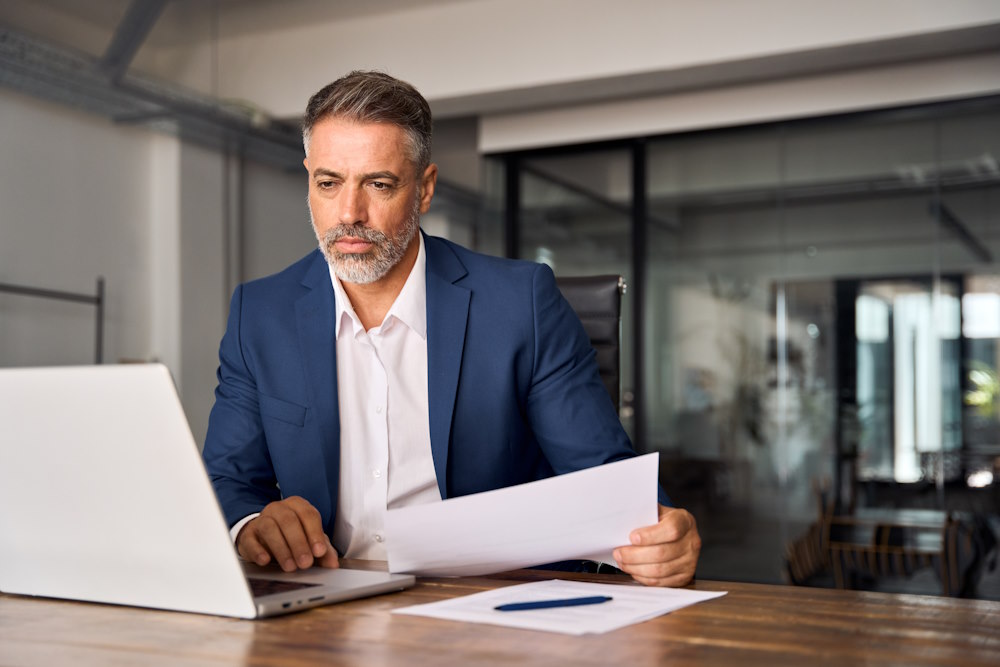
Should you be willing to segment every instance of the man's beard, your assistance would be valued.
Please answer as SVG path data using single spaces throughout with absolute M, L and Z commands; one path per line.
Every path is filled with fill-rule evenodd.
M 415 200 L 413 208 L 404 223 L 392 237 L 363 224 L 340 224 L 330 229 L 320 238 L 318 234 L 319 246 L 327 261 L 333 268 L 336 275 L 341 281 L 358 284 L 370 284 L 383 278 L 404 256 L 410 244 L 418 232 L 420 219 L 419 200 Z M 343 253 L 337 250 L 335 243 L 343 237 L 357 238 L 372 243 L 372 248 L 365 253 Z M 315 232 L 315 220 L 313 226 Z

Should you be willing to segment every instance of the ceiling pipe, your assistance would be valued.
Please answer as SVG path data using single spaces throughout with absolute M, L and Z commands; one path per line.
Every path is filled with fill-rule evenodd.
M 961 219 L 949 208 L 939 200 L 929 202 L 929 212 L 943 228 L 952 233 L 959 241 L 963 243 L 970 252 L 981 261 L 985 263 L 992 263 L 993 259 L 990 251 L 969 229 Z
M 114 83 L 120 81 L 161 14 L 168 0 L 133 0 L 128 8 L 98 64 L 98 68 Z
M 178 87 L 147 79 L 139 74 L 122 73 L 118 81 L 112 81 L 100 62 L 125 62 L 124 47 L 107 48 L 114 58 L 97 58 L 26 35 L 0 26 L 0 84 L 45 99 L 106 116 L 115 122 L 146 125 L 150 128 L 171 133 L 211 148 L 238 147 L 246 155 L 286 170 L 299 170 L 304 153 L 298 124 L 275 121 L 260 114 L 221 106 L 219 101 Z

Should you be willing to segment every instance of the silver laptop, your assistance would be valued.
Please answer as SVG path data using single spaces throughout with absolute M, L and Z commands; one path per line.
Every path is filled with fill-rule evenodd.
M 414 576 L 372 571 L 315 568 L 290 574 L 239 561 L 167 368 L 159 364 L 0 369 L 0 592 L 251 618 L 282 614 L 331 603 L 403 589 L 414 585 Z

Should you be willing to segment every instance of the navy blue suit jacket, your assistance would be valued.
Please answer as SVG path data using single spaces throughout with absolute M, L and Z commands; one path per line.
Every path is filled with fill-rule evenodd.
M 538 480 L 635 455 L 599 376 L 594 353 L 581 324 L 558 290 L 551 270 L 544 265 L 480 255 L 440 238 L 425 236 L 429 425 L 433 462 L 442 499 Z M 226 333 L 221 344 L 216 401 L 211 414 L 203 457 L 229 525 L 282 497 L 303 496 L 319 510 L 328 534 L 332 535 L 338 493 L 340 441 L 334 331 L 334 294 L 325 257 L 317 250 L 280 273 L 239 286 L 233 295 Z M 661 489 L 659 502 L 670 503 Z

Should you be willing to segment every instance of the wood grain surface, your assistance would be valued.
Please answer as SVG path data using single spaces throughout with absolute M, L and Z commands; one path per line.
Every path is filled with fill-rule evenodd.
M 736 583 L 699 581 L 692 589 L 729 591 L 729 595 L 610 633 L 577 637 L 550 633 L 391 614 L 393 608 L 448 598 L 521 582 L 553 578 L 556 573 L 527 570 L 486 577 L 450 579 L 419 579 L 416 587 L 403 592 L 328 606 L 274 619 L 246 621 L 199 615 L 0 595 L 0 665 L 306 665 L 329 664 L 376 666 L 385 665 L 588 665 L 641 667 L 647 665 L 1000 665 L 1000 602 Z M 612 575 L 564 575 L 558 577 L 627 584 L 630 580 Z M 353 561 L 351 567 L 376 568 L 380 566 Z

